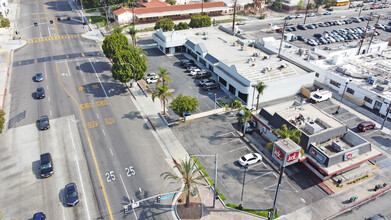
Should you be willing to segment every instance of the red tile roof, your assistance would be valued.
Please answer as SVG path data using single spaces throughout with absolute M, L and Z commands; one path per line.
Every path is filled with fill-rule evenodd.
M 163 2 L 159 0 L 152 0 L 149 2 L 141 4 L 147 8 L 154 7 L 161 7 L 168 6 L 169 4 L 165 2 Z
M 158 13 L 161 12 L 176 11 L 180 11 L 196 9 L 201 9 L 202 7 L 202 3 L 198 3 L 196 4 L 172 5 L 162 6 L 143 8 L 135 8 L 134 10 L 135 14 Z M 203 7 L 205 8 L 224 7 L 226 7 L 225 6 L 224 2 L 220 1 L 221 2 L 207 2 L 203 3 Z M 118 9 L 113 11 L 113 13 L 117 16 L 127 11 L 132 14 L 132 9 L 122 7 Z

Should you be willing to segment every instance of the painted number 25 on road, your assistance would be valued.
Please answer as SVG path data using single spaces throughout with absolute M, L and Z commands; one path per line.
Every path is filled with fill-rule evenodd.
M 136 174 L 134 170 L 133 166 L 128 166 L 130 167 L 126 167 L 125 170 L 126 173 L 128 177 L 134 176 Z

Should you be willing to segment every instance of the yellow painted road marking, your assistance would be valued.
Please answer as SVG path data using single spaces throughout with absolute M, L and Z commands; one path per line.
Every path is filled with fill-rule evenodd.
M 21 65 L 21 61 L 20 62 L 19 60 L 18 65 Z
M 45 38 L 45 42 L 46 41 L 49 39 Z
M 53 17 L 53 23 L 55 27 L 57 35 L 59 35 L 58 27 L 57 26 L 56 17 Z
M 59 38 L 56 36 L 55 39 L 56 40 Z
M 103 106 L 108 105 L 110 104 L 106 101 L 108 100 L 103 100 L 99 101 L 95 101 L 97 102 L 95 104 L 98 106 Z
M 99 84 L 95 83 L 97 84 L 93 84 L 92 87 L 94 89 L 99 89 L 99 87 L 100 89 Z
M 204 104 L 210 108 L 211 109 L 212 109 L 205 101 Z
M 78 91 L 85 91 L 85 87 L 83 86 L 79 87 L 78 86 Z
M 378 170 L 380 169 L 376 166 L 372 164 L 370 164 L 370 168 L 371 167 L 376 170 Z
M 93 128 L 98 127 L 98 125 L 97 121 L 90 121 L 92 122 L 87 122 L 88 126 L 88 128 Z
M 34 63 L 37 63 L 37 59 L 34 59 Z
M 112 117 L 108 118 L 105 118 L 104 120 L 107 125 L 112 124 L 116 123 L 115 122 L 114 118 Z
M 94 107 L 93 104 L 94 103 L 89 102 L 87 103 L 85 103 L 79 104 L 79 108 L 81 109 L 85 109 Z
M 61 39 L 64 39 L 64 36 L 61 36 Z
M 81 117 L 84 130 L 87 137 L 88 142 L 92 156 L 96 170 L 101 187 L 105 200 L 109 214 L 111 220 L 114 220 L 111 209 L 108 199 L 104 184 L 102 178 L 101 173 L 100 175 L 99 165 L 98 165 L 93 146 L 92 145 L 89 135 L 86 125 L 83 113 L 81 108 L 79 108 L 79 112 Z M 58 80 L 61 86 L 65 91 L 72 99 L 75 103 L 77 105 L 79 105 L 75 98 L 72 96 L 62 83 L 60 79 L 60 74 L 57 63 L 55 63 L 57 72 Z
M 69 55 L 67 54 L 66 53 L 66 58 L 69 59 Z
M 37 39 L 34 41 L 35 43 L 38 42 Z
M 83 52 L 81 53 L 82 57 L 86 57 L 85 56 Z

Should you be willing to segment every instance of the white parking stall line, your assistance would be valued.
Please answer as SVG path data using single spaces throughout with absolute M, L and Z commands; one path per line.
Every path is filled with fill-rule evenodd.
M 99 119 L 99 115 L 100 114 L 96 113 L 98 119 Z
M 224 145 L 229 144 L 236 141 L 236 142 L 240 142 L 240 144 L 243 143 L 240 139 L 237 138 L 237 139 L 232 140 L 224 143 L 220 145 Z
M 352 117 L 347 119 L 341 120 L 344 122 L 348 122 L 346 121 L 352 120 L 358 118 L 355 116 Z
M 242 146 L 244 147 L 239 148 L 229 151 L 229 153 L 230 153 L 240 150 L 244 148 L 246 148 L 246 146 Z
M 48 97 L 48 102 L 50 102 L 50 97 Z
M 52 111 L 50 109 L 50 114 L 52 117 Z
M 218 137 L 222 137 L 226 136 L 230 134 L 233 136 L 235 136 L 234 132 L 229 132 L 224 134 L 218 135 L 216 136 Z
M 294 191 L 294 192 L 298 193 L 298 191 L 287 179 L 286 181 L 289 185 Z
M 104 135 L 105 137 L 106 135 L 106 134 L 103 128 L 102 131 Z
M 110 149 L 109 147 L 111 155 L 113 156 L 113 152 L 111 147 Z
M 49 26 L 48 27 L 49 36 L 51 37 L 51 34 Z
M 48 80 L 48 76 L 47 72 L 46 61 L 44 64 L 45 73 L 44 73 L 46 80 Z
M 101 86 L 103 91 L 104 91 L 106 97 L 108 98 L 108 96 L 102 83 L 101 82 L 101 81 L 98 75 L 97 74 L 95 67 L 94 68 L 92 61 L 91 63 L 91 59 L 89 59 L 89 61 L 92 67 L 99 82 Z
M 66 62 L 67 72 L 68 70 L 68 76 L 72 76 L 71 75 L 69 68 L 68 62 Z
M 366 133 L 361 135 L 363 136 L 366 136 L 374 133 L 378 130 L 374 130 L 370 132 L 364 132 Z
M 75 155 L 76 163 L 78 169 L 78 173 L 80 181 L 82 188 L 84 201 L 86 206 L 86 210 L 88 218 L 89 219 L 91 219 L 88 206 L 86 195 L 86 191 L 85 191 L 83 182 L 84 182 L 82 178 L 81 173 L 80 166 L 78 160 L 76 149 L 74 141 L 69 119 L 68 120 L 68 126 L 71 136 L 72 145 L 74 150 Z

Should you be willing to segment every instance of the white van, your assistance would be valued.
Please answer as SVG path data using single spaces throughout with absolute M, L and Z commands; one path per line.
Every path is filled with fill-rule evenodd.
M 322 91 L 318 91 L 311 95 L 310 100 L 311 102 L 315 103 L 324 101 L 329 99 L 332 98 L 332 92 L 328 90 L 324 90 Z

